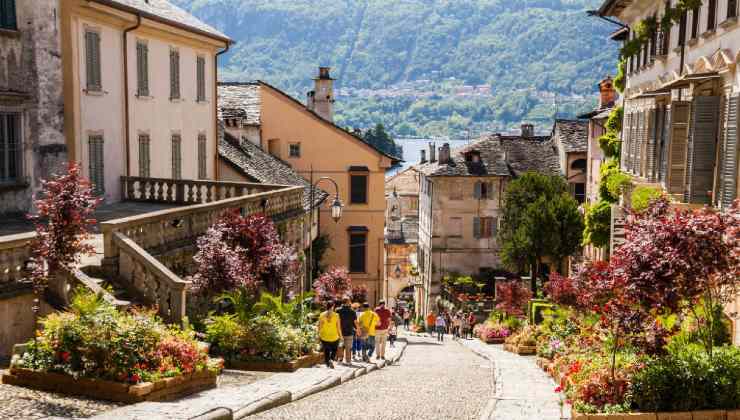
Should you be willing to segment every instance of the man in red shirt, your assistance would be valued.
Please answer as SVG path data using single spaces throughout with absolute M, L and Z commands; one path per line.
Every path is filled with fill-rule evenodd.
M 392 314 L 390 310 L 386 308 L 385 303 L 382 299 L 375 311 L 380 320 L 376 328 L 375 345 L 375 353 L 377 359 L 385 360 L 385 353 L 386 343 L 388 336 L 388 331 Z

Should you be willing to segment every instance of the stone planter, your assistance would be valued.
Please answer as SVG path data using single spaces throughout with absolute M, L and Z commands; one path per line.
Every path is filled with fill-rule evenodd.
M 323 353 L 312 353 L 291 361 L 285 362 L 280 362 L 264 360 L 247 361 L 237 360 L 230 360 L 226 362 L 226 366 L 232 369 L 252 371 L 277 372 L 293 372 L 300 368 L 310 367 L 323 362 Z
M 599 414 L 584 414 L 573 412 L 572 420 L 740 420 L 740 410 L 700 410 L 702 411 L 684 412 L 668 412 L 646 413 Z
M 12 367 L 7 374 L 2 375 L 2 383 L 70 395 L 77 395 L 106 400 L 128 403 L 134 403 L 144 401 L 169 401 L 204 390 L 216 387 L 218 374 L 207 370 L 185 375 L 163 379 L 155 382 L 148 382 L 133 384 L 98 379 L 82 378 L 76 379 L 70 375 L 50 372 L 42 372 L 26 369 Z

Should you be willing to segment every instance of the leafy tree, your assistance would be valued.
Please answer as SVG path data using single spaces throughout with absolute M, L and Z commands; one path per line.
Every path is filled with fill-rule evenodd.
M 519 317 L 523 315 L 528 301 L 532 298 L 532 292 L 519 280 L 507 280 L 509 281 L 499 282 L 496 285 L 496 309 L 500 310 L 511 316 L 517 316 Z
M 33 282 L 36 293 L 42 292 L 48 284 L 49 278 L 60 270 L 71 270 L 78 264 L 81 255 L 94 253 L 93 246 L 86 242 L 90 237 L 89 228 L 97 222 L 91 217 L 102 198 L 95 197 L 90 182 L 81 175 L 81 169 L 78 164 L 70 162 L 66 173 L 54 176 L 52 180 L 43 180 L 41 196 L 34 203 L 39 213 L 27 216 L 35 224 L 36 237 L 31 247 L 33 267 L 30 276 Z
M 550 256 L 557 260 L 559 269 L 559 260 L 574 253 L 580 245 L 582 238 L 583 222 L 578 209 L 578 204 L 568 192 L 566 183 L 561 177 L 529 172 L 514 180 L 507 186 L 503 208 L 502 227 L 500 234 L 501 248 L 500 254 L 504 264 L 522 273 L 527 266 L 532 270 L 532 291 L 536 294 L 536 281 L 544 256 Z
M 402 151 L 401 147 L 397 145 L 390 135 L 387 132 L 383 124 L 379 123 L 373 129 L 369 129 L 362 135 L 365 141 L 386 153 L 393 156 L 402 156 Z

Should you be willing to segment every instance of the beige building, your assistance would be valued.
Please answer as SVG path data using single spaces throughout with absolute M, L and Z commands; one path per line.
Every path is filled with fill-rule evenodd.
M 326 206 L 322 207 L 317 226 L 311 227 L 329 235 L 332 248 L 328 252 L 322 264 L 347 267 L 355 284 L 367 284 L 370 300 L 377 301 L 383 294 L 382 286 L 384 275 L 383 256 L 386 203 L 384 193 L 385 172 L 397 159 L 371 146 L 358 136 L 332 123 L 333 83 L 328 68 L 320 68 L 313 96 L 309 92 L 307 105 L 265 82 L 237 83 L 224 83 L 219 85 L 219 117 L 224 123 L 228 133 L 243 142 L 251 142 L 286 163 L 305 179 L 316 182 L 323 177 L 330 177 L 338 186 L 340 199 L 344 205 L 342 216 L 338 223 L 331 219 L 331 210 Z M 221 156 L 219 167 L 225 179 L 246 179 L 237 171 L 233 171 Z M 330 195 L 329 203 L 336 192 L 330 181 L 321 181 L 319 187 Z
M 225 35 L 178 8 L 167 0 L 61 0 L 61 35 L 65 113 L 64 122 L 69 159 L 82 163 L 84 175 L 90 178 L 99 194 L 109 203 L 121 200 L 121 176 L 185 179 L 217 179 L 216 72 L 217 55 L 228 47 L 231 41 Z
M 695 206 L 710 205 L 723 209 L 729 207 L 738 194 L 738 107 L 740 103 L 740 76 L 736 66 L 740 52 L 740 27 L 738 23 L 738 2 L 728 0 L 704 1 L 699 8 L 685 12 L 678 23 L 665 31 L 658 29 L 652 35 L 648 44 L 627 61 L 621 165 L 622 170 L 633 176 L 633 184 L 654 186 L 663 190 L 679 205 Z M 600 15 L 618 19 L 626 24 L 626 28 L 616 34 L 615 39 L 634 37 L 632 30 L 647 17 L 656 16 L 658 20 L 664 15 L 666 5 L 676 3 L 651 0 L 628 1 L 624 0 L 606 0 L 599 9 Z M 734 342 L 740 342 L 740 329 L 735 319 Z M 739 299 L 728 311 L 735 312 L 740 308 Z M 629 191 L 624 196 L 624 204 L 629 205 Z
M 559 163 L 561 169 L 561 173 L 565 178 L 568 184 L 570 192 L 579 203 L 584 203 L 586 196 L 587 160 L 588 138 L 588 121 L 584 120 L 571 120 L 559 119 L 555 121 L 551 134 L 552 141 L 554 146 L 557 150 Z

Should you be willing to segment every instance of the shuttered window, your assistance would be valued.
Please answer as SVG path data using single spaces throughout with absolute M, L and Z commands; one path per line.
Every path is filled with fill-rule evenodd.
M 97 195 L 103 195 L 105 192 L 104 167 L 104 140 L 102 135 L 91 135 L 88 140 L 89 170 L 90 181 L 92 185 L 93 193 Z
M 356 175 L 354 174 L 350 176 L 351 185 L 350 198 L 350 202 L 353 204 L 367 204 L 367 200 L 368 176 L 363 174 L 364 175 Z
M 207 147 L 206 134 L 198 134 L 198 179 L 207 179 L 206 153 Z
M 21 181 L 21 173 L 20 169 L 22 148 L 21 141 L 20 123 L 21 119 L 20 114 L 16 113 L 0 113 L 0 184 L 5 183 L 16 183 Z
M 367 233 L 351 233 L 349 236 L 349 270 L 353 273 L 366 273 L 367 238 Z
M 713 188 L 714 172 L 716 153 L 716 146 L 718 130 L 718 121 L 720 100 L 720 96 L 699 96 L 694 99 L 692 107 L 691 135 L 689 140 L 688 157 L 688 168 L 685 197 L 688 202 L 709 204 L 711 202 L 709 193 Z
M 692 10 L 692 16 L 691 35 L 691 39 L 695 39 L 697 38 L 699 33 L 700 11 L 700 7 L 697 7 Z
M 657 165 L 659 161 L 658 150 L 658 145 L 661 133 L 662 112 L 661 109 L 653 109 L 649 111 L 649 128 L 647 148 L 646 177 L 649 181 L 654 182 L 657 180 Z
M 493 185 L 491 182 L 487 182 L 477 181 L 474 185 L 474 199 L 487 200 L 493 199 Z
M 87 91 L 98 92 L 102 90 L 101 72 L 100 35 L 97 31 L 87 30 L 85 33 L 85 48 L 86 70 L 86 87 Z
M 181 95 L 180 88 L 180 56 L 179 51 L 175 49 L 170 49 L 170 99 L 180 99 Z
M 473 222 L 473 238 L 478 239 L 492 238 L 496 236 L 497 232 L 497 218 L 491 217 L 474 217 Z
M 658 179 L 667 190 L 666 180 L 668 167 L 668 156 L 670 148 L 671 120 L 671 109 L 665 106 L 662 109 L 662 117 L 661 132 L 659 152 L 659 168 Z
M 678 102 L 676 101 L 671 103 L 671 123 L 670 144 L 668 157 L 667 186 L 670 194 L 683 194 L 685 185 L 684 180 L 686 172 L 686 165 L 688 136 L 689 102 Z
M 717 0 L 707 0 L 708 9 L 707 16 L 707 29 L 708 31 L 716 29 L 716 20 Z
M 148 44 L 142 41 L 138 41 L 136 46 L 137 52 L 137 92 L 138 96 L 149 96 L 148 62 Z
M 197 101 L 201 102 L 206 100 L 205 75 L 205 58 L 200 55 L 197 59 Z
M 178 134 L 173 134 L 171 140 L 172 179 L 182 179 L 182 170 L 181 166 L 182 162 L 181 155 L 181 136 Z
M 628 160 L 629 156 L 630 133 L 632 121 L 632 113 L 626 113 L 624 119 L 623 129 L 622 134 L 622 140 L 620 160 L 620 168 L 627 169 L 629 164 Z
M 15 0 L 0 0 L 0 28 L 4 29 L 13 30 L 17 30 L 16 12 L 15 5 Z
M 150 168 L 150 139 L 149 135 L 141 134 L 138 139 L 139 143 L 139 177 L 151 177 Z
M 737 195 L 738 151 L 738 108 L 740 105 L 740 98 L 737 93 L 728 98 L 727 102 L 724 133 L 721 154 L 721 163 L 719 185 L 719 202 L 722 209 L 729 208 Z

